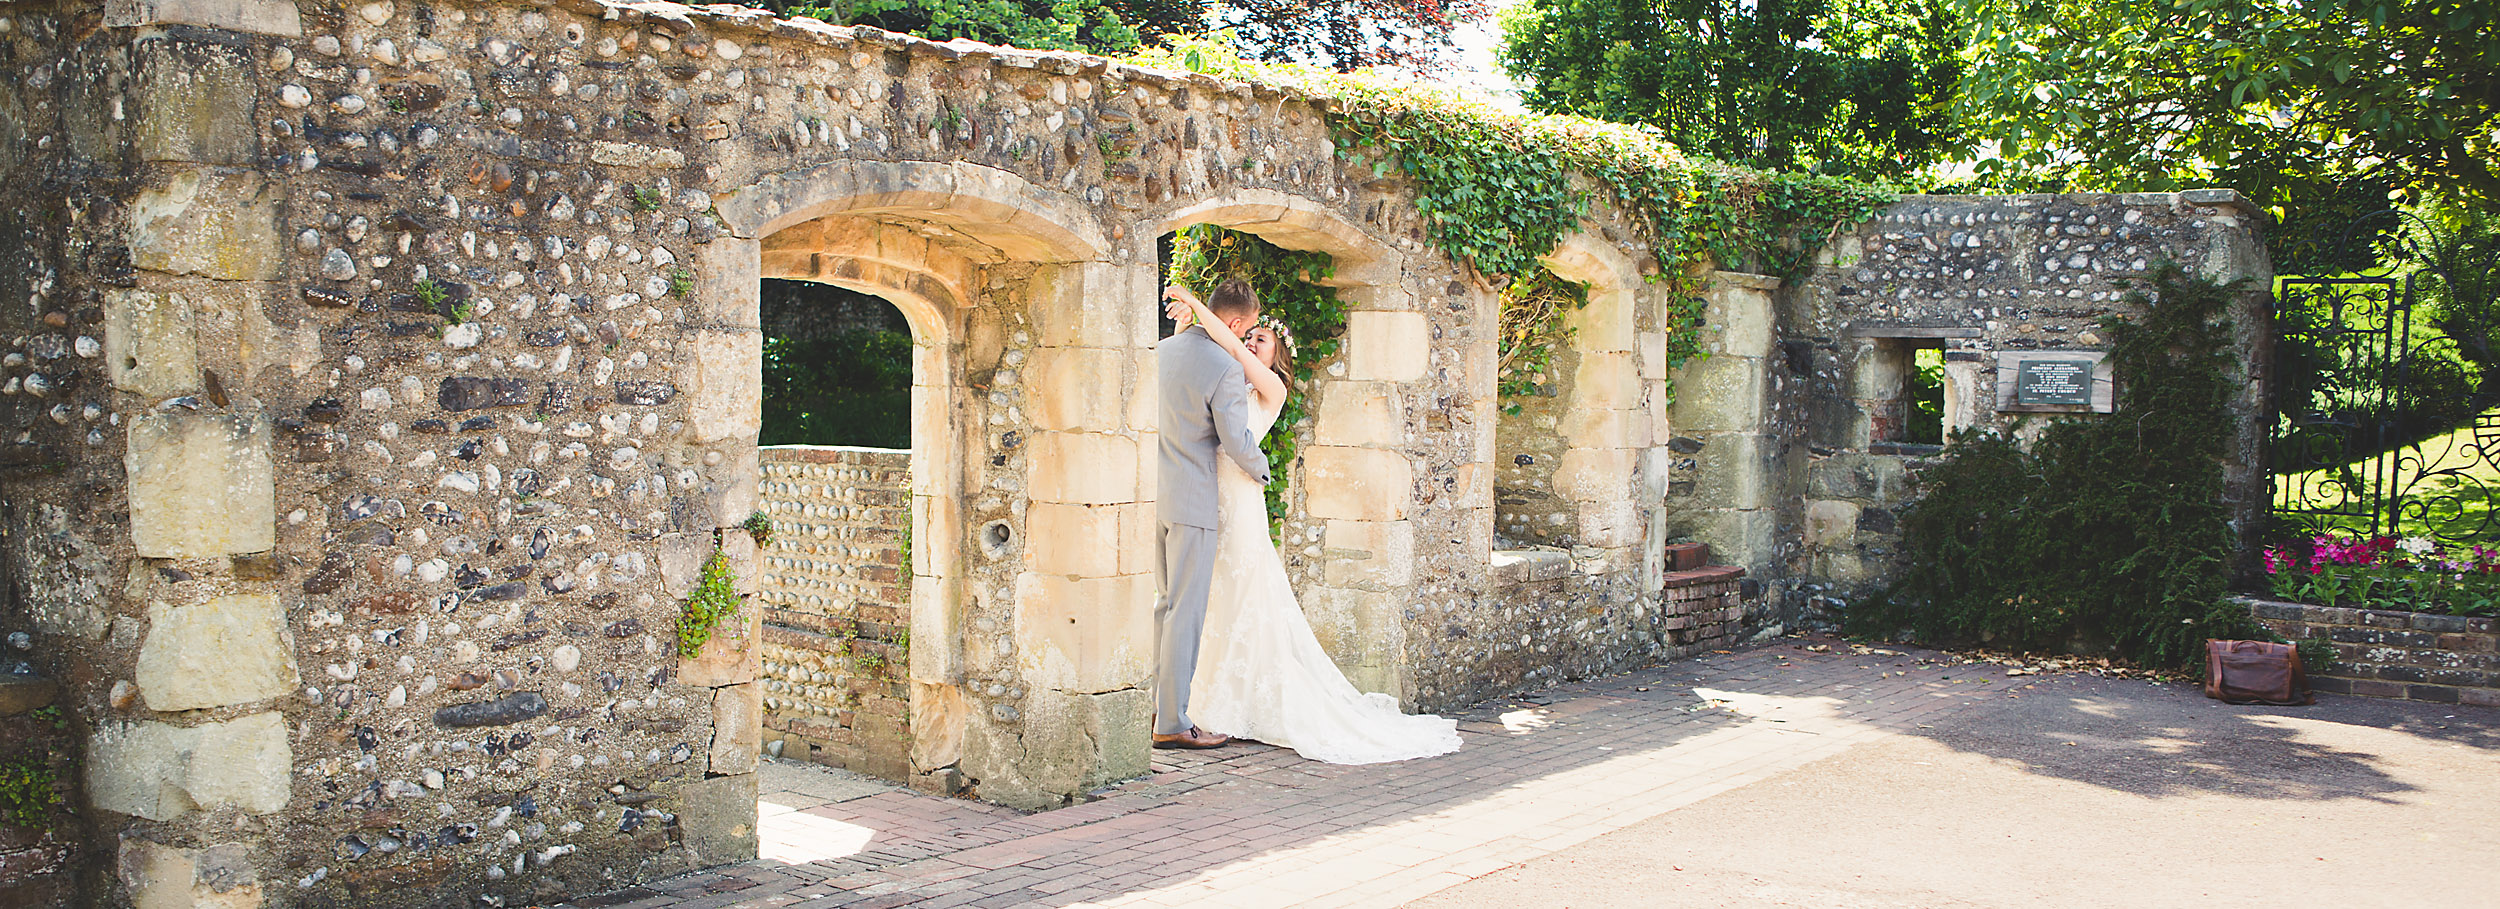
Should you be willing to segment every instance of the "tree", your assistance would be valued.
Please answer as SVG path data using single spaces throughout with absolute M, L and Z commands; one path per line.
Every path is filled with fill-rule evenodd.
M 2500 203 L 2500 176 L 2492 164 L 2500 136 L 2500 6 L 2483 0 L 1954 0 L 1972 24 L 1969 71 L 1964 76 L 1957 114 L 1971 135 L 1994 138 L 1994 158 L 1980 162 L 1983 174 L 2007 176 L 2047 189 L 2164 190 L 2196 184 L 2231 186 L 2278 210 L 2341 200 L 2357 214 L 2384 207 L 2390 189 L 2414 202 L 2446 192 L 2482 209 Z
M 1454 23 L 1484 13 L 1484 0 L 1071 0 L 832 0 L 828 2 L 753 0 L 767 9 L 845 24 L 861 24 L 942 41 L 960 38 L 1018 47 L 1124 55 L 1173 35 L 1200 35 L 1218 27 L 1232 32 L 1238 50 L 1253 60 L 1315 64 L 1343 71 L 1376 65 L 1434 66 L 1451 51 Z
M 1651 126 L 1688 151 L 1755 167 L 1884 179 L 1913 175 L 1956 150 L 1956 132 L 1946 112 L 1959 72 L 1960 25 L 1943 0 L 1874 0 L 1838 6 L 1826 0 L 1664 0 L 1528 0 L 1505 15 L 1501 60 L 1512 77 L 1528 84 L 1524 102 L 1531 109 Z

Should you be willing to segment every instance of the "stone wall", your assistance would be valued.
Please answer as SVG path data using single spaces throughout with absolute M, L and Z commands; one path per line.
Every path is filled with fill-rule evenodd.
M 914 773 L 910 761 L 908 650 L 910 626 L 910 566 L 903 560 L 910 520 L 910 452 L 846 447 L 772 446 L 761 450 L 762 482 L 757 503 L 775 524 L 772 539 L 762 549 L 758 601 L 763 613 L 763 737 L 766 750 L 784 759 L 808 760 L 951 793 L 960 775 Z
M 2254 617 L 2266 629 L 2291 641 L 2321 639 L 2331 642 L 2338 658 L 2331 667 L 2307 667 L 2313 689 L 2321 692 L 2483 706 L 2500 706 L 2500 619 L 2332 607 L 2258 600 L 2248 603 Z
M 876 644 L 909 710 L 908 778 L 1021 808 L 1052 807 L 1148 769 L 1156 238 L 1190 223 L 1216 223 L 1331 256 L 1350 318 L 1340 359 L 1321 365 L 1285 530 L 1288 561 L 1322 642 L 1358 683 L 1427 710 L 1649 658 L 1674 645 L 1662 550 L 1672 536 L 1710 541 L 1755 579 L 1799 577 L 1809 403 L 1842 374 L 1842 331 L 1805 303 L 1771 343 L 1767 278 L 1713 278 L 1709 375 L 1665 369 L 1665 302 L 1621 213 L 1599 204 L 1547 266 L 1591 287 L 1555 416 L 1554 495 L 1569 502 L 1572 546 L 1552 592 L 1503 583 L 1495 552 L 1494 294 L 1427 244 L 1408 189 L 1336 154 L 1323 102 L 1296 91 L 1137 69 L 1093 57 L 927 42 L 732 8 L 610 2 L 167 0 L 138 4 L 45 0 L 1 8 L 0 139 L 0 176 L 14 187 L 0 247 L 1 409 L 10 624 L 47 660 L 83 756 L 81 849 L 118 858 L 87 898 L 106 903 L 357 906 L 520 904 L 621 886 L 755 855 L 754 767 L 765 722 L 761 656 L 808 618 L 772 602 L 744 607 L 691 659 L 676 654 L 680 606 L 717 550 L 748 597 L 767 571 L 741 523 L 759 506 L 760 279 L 815 280 L 886 298 L 915 337 L 909 631 Z M 2242 248 L 2221 207 L 2182 196 L 2149 211 L 2148 249 Z M 1739 633 L 1778 625 L 1784 587 L 1748 599 Z M 1737 411 L 1669 409 L 1669 383 Z M 2138 202 L 1932 202 L 2040 210 Z M 1859 243 L 1926 216 L 1912 203 Z
M 2236 424 L 2225 473 L 2238 531 L 2252 541 L 2268 501 L 2263 451 L 2270 270 L 2259 235 L 2266 217 L 2233 191 L 2201 190 L 2168 194 L 1910 198 L 1834 240 L 1802 279 L 1781 289 L 1773 319 L 1778 343 L 1768 348 L 1769 408 L 1760 424 L 1771 448 L 1745 456 L 1795 508 L 1778 519 L 1778 577 L 1754 561 L 1757 573 L 1796 591 L 1796 606 L 1817 616 L 1884 583 L 1897 568 L 1897 509 L 1915 499 L 1917 469 L 1942 448 L 1896 441 L 1911 352 L 1923 346 L 1944 350 L 1946 431 L 2036 431 L 2048 418 L 2090 418 L 2109 409 L 2112 377 L 2101 367 L 2089 405 L 2024 406 L 2013 400 L 2014 362 L 2028 356 L 2096 357 L 2107 348 L 2095 325 L 2102 316 L 2127 314 L 2124 282 L 2144 278 L 2163 260 L 2214 280 L 2252 279 L 2232 315 L 2238 336 Z M 1678 411 L 1704 402 L 1689 394 Z

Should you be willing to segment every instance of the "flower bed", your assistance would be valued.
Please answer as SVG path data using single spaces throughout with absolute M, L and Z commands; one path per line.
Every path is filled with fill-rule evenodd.
M 2321 535 L 2305 541 L 2268 548 L 2263 555 L 2274 595 L 2282 600 L 2325 606 L 2485 617 L 2500 616 L 2500 551 L 2481 546 L 2448 545 L 2424 537 L 2356 537 Z

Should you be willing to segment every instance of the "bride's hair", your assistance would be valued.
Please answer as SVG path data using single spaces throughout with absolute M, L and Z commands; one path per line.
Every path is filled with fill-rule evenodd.
M 1295 341 L 1291 331 L 1281 322 L 1271 316 L 1261 318 L 1255 327 L 1268 329 L 1276 339 L 1273 358 L 1274 362 L 1269 367 L 1279 378 L 1288 393 L 1293 390 L 1295 383 L 1294 377 Z

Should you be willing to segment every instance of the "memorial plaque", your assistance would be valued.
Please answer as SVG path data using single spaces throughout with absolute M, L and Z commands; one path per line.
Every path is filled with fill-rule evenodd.
M 2016 403 L 2022 405 L 2087 405 L 2091 403 L 2093 373 L 2097 364 L 2089 360 L 2027 360 L 2018 361 L 2015 394 Z

